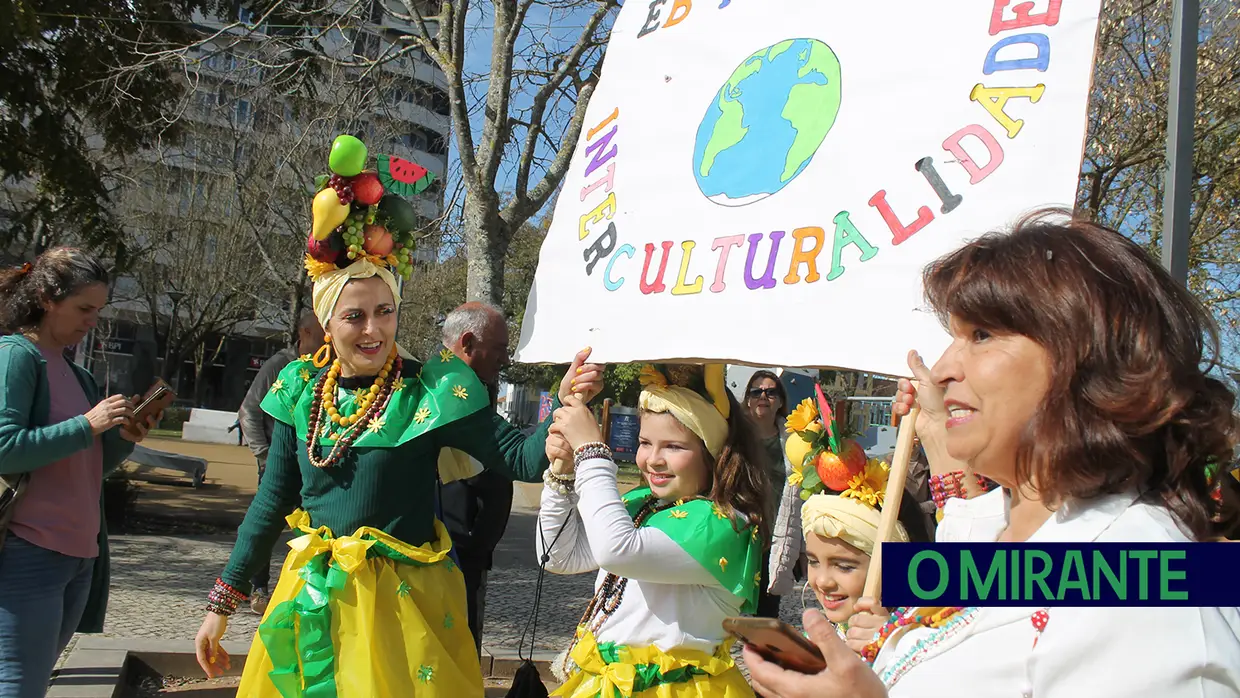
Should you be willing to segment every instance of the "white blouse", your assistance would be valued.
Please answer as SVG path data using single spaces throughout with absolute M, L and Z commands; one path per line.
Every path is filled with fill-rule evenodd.
M 1045 629 L 1035 646 L 1036 631 L 1031 618 L 1038 608 L 984 608 L 957 634 L 928 648 L 923 659 L 901 675 L 889 689 L 892 698 L 930 698 L 938 696 L 1069 698 L 1232 698 L 1240 695 L 1240 609 L 1172 607 L 1156 608 L 1050 608 Z M 1134 493 L 1072 503 L 1060 509 L 1030 538 L 1028 542 L 1189 542 L 1167 509 L 1139 502 Z M 953 499 L 948 502 L 937 536 L 940 542 L 996 541 L 1006 524 L 1007 502 L 1001 489 L 972 500 Z M 883 648 L 875 664 L 876 673 L 889 679 L 905 661 L 913 647 L 936 631 L 922 628 L 894 636 Z
M 574 574 L 599 570 L 596 591 L 608 572 L 628 579 L 620 605 L 596 632 L 596 641 L 637 647 L 653 645 L 665 651 L 680 647 L 713 653 L 725 637 L 721 622 L 728 616 L 738 616 L 744 600 L 721 587 L 714 577 L 664 532 L 650 527 L 635 528 L 618 490 L 616 464 L 606 459 L 590 459 L 578 465 L 574 492 L 566 497 L 547 487 L 543 487 L 536 539 L 536 553 L 541 559 L 544 549 L 549 553 L 546 571 L 559 574 Z

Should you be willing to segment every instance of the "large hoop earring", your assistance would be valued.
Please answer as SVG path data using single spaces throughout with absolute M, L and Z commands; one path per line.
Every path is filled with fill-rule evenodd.
M 331 341 L 331 337 L 330 333 L 326 333 L 324 337 L 324 343 L 314 355 L 312 358 L 313 364 L 316 368 L 323 368 L 330 363 L 332 354 Z

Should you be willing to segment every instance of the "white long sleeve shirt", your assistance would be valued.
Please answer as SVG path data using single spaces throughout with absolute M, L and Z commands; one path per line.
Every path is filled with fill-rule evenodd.
M 549 554 L 546 570 L 558 574 L 574 574 L 599 570 L 596 589 L 609 572 L 628 579 L 623 598 L 616 612 L 604 621 L 596 634 L 597 641 L 637 647 L 653 645 L 665 651 L 680 647 L 713 653 L 725 636 L 721 623 L 725 617 L 739 615 L 744 600 L 723 588 L 714 577 L 663 531 L 648 527 L 636 529 L 618 490 L 616 464 L 606 459 L 590 459 L 579 464 L 574 493 L 564 496 L 547 487 L 543 487 L 536 539 L 537 555 Z

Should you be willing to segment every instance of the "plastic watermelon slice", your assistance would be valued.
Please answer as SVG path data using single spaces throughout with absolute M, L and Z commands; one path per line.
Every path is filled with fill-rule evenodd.
M 388 191 L 406 197 L 418 194 L 426 190 L 435 180 L 435 175 L 425 168 L 410 161 L 394 156 L 382 155 L 377 158 L 378 169 L 381 181 Z

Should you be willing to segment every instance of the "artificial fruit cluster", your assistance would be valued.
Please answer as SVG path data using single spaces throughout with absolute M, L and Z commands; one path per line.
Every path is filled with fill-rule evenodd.
M 340 135 L 333 142 L 328 162 L 331 173 L 318 176 L 312 206 L 312 227 L 307 249 L 308 257 L 322 267 L 343 267 L 363 256 L 385 264 L 406 280 L 410 278 L 418 217 L 412 205 L 404 197 L 420 194 L 434 181 L 434 175 L 421 166 L 395 156 L 381 155 L 376 159 L 377 169 L 365 169 L 368 158 L 367 146 L 351 135 Z
M 848 489 L 852 480 L 866 471 L 867 457 L 863 449 L 856 441 L 843 437 L 828 403 L 820 387 L 816 387 L 817 405 L 813 398 L 807 398 L 798 405 L 786 420 L 786 428 L 790 436 L 785 443 L 785 453 L 794 470 L 789 482 L 800 485 L 803 500 L 820 491 L 842 492 Z

